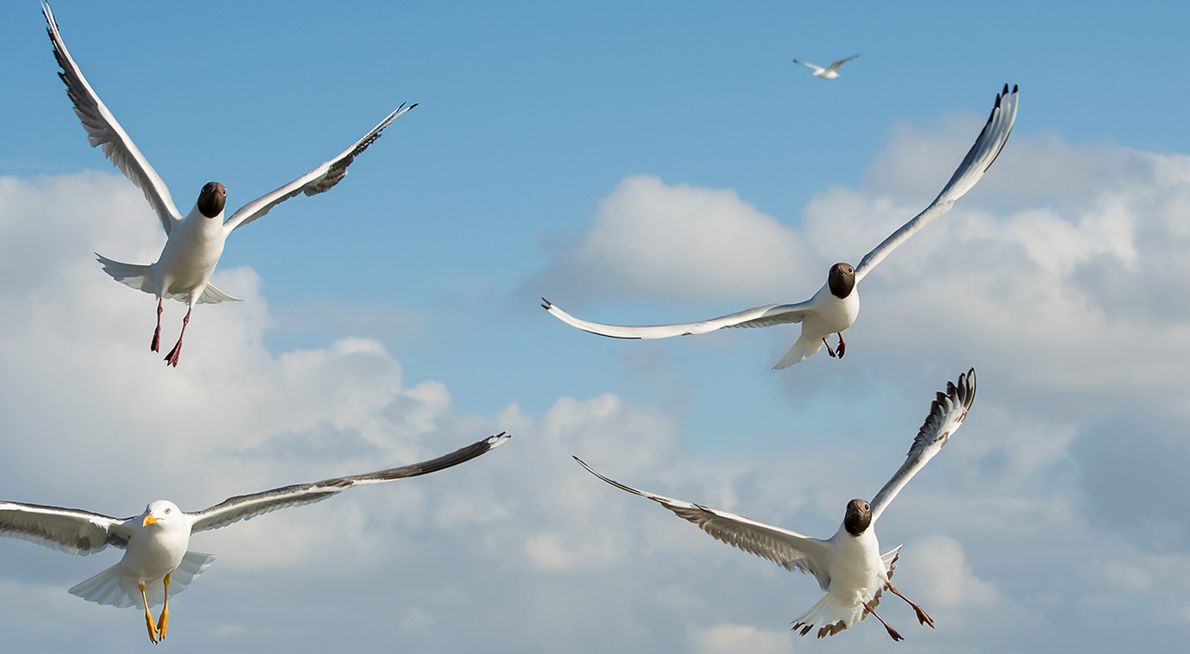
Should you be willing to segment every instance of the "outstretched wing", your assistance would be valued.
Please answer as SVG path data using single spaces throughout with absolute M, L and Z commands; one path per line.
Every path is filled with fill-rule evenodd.
M 841 66 L 850 61 L 860 56 L 859 53 L 851 56 L 838 60 L 830 64 L 827 68 L 827 70 L 832 70 L 837 71 Z
M 469 461 L 497 447 L 512 437 L 503 432 L 437 458 L 409 465 L 356 475 L 328 479 L 312 483 L 293 485 L 253 494 L 233 497 L 202 511 L 189 514 L 192 520 L 192 532 L 220 528 L 241 520 L 246 520 L 279 509 L 313 503 L 326 499 L 356 485 L 380 483 L 432 473 Z
M 542 307 L 549 313 L 565 323 L 582 330 L 602 336 L 625 339 L 656 339 L 705 333 L 723 328 L 741 328 L 764 327 L 786 323 L 799 323 L 811 305 L 810 301 L 793 304 L 771 304 L 699 322 L 644 326 L 626 326 L 589 322 L 576 318 L 542 297 Z
M 802 65 L 816 72 L 820 72 L 824 70 L 822 67 L 816 65 L 809 62 L 797 59 L 792 60 L 793 63 Z
M 65 84 L 76 113 L 86 131 L 92 148 L 102 146 L 103 154 L 141 190 L 157 215 L 167 235 L 171 232 L 173 224 L 181 219 L 167 187 L 87 81 L 68 51 L 61 37 L 56 20 L 48 3 L 43 2 L 42 9 L 56 59 L 61 69 L 59 76 Z
M 956 383 L 947 382 L 946 393 L 939 392 L 932 404 L 930 412 L 918 433 L 907 455 L 907 459 L 871 502 L 872 524 L 876 521 L 888 505 L 915 474 L 944 447 L 950 437 L 963 423 L 973 402 L 976 390 L 976 376 L 973 368 L 966 373 L 961 374 Z
M 126 546 L 131 531 L 123 525 L 124 520 L 82 510 L 40 505 L 0 501 L 0 535 L 26 540 L 57 549 L 71 554 L 88 555 L 102 550 L 110 545 L 122 548 Z
M 609 484 L 624 491 L 655 501 L 678 516 L 696 525 L 715 539 L 778 564 L 789 570 L 797 570 L 813 574 L 824 591 L 828 588 L 830 582 L 828 549 L 825 542 L 785 529 L 768 525 L 728 512 L 658 495 L 627 486 L 598 473 L 577 457 L 572 457 L 588 472 Z
M 931 204 L 863 257 L 856 269 L 856 282 L 860 281 L 881 261 L 897 247 L 930 222 L 948 212 L 956 201 L 966 194 L 977 184 L 999 155 L 1006 143 L 1013 128 L 1018 106 L 1018 89 L 1015 84 L 1010 92 L 1006 83 L 1002 92 L 997 95 L 994 107 L 978 138 L 949 181 Z
M 380 137 L 383 130 L 391 123 L 418 105 L 416 103 L 409 105 L 402 104 L 355 143 L 336 156 L 320 165 L 304 175 L 241 207 L 225 222 L 225 231 L 228 233 L 265 215 L 276 205 L 303 192 L 308 196 L 324 192 L 338 184 L 347 174 L 348 166 L 375 141 Z

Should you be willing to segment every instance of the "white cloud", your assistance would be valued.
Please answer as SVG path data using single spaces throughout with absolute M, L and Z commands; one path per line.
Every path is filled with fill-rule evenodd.
M 999 602 L 999 594 L 994 584 L 976 577 L 967 561 L 962 544 L 952 538 L 942 535 L 936 535 L 913 542 L 906 547 L 902 557 L 903 565 L 914 568 L 914 580 L 913 587 L 920 588 L 921 600 L 914 599 L 924 606 L 946 610 L 958 608 L 982 608 L 992 606 Z M 897 583 L 900 590 L 908 595 L 907 585 Z
M 788 630 L 764 630 L 750 625 L 728 624 L 722 624 L 704 628 L 692 628 L 689 634 L 687 643 L 690 650 L 701 654 L 727 654 L 741 652 L 752 654 L 776 654 L 790 651 L 793 640 Z

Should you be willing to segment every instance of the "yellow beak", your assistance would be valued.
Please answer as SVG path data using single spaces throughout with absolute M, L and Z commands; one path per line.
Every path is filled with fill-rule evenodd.
M 151 514 L 147 514 L 143 521 L 142 527 L 146 527 L 153 524 L 157 523 L 159 521 L 158 518 Z

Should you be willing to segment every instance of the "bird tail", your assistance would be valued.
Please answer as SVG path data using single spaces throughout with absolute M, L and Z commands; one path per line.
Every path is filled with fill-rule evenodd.
M 117 281 L 134 289 L 153 294 L 157 293 L 157 281 L 155 277 L 154 270 L 151 265 L 130 264 L 112 260 L 96 253 L 97 260 L 101 263 L 104 271 Z
M 222 291 L 209 282 L 197 302 L 199 304 L 217 304 L 225 301 L 232 302 L 239 302 L 241 300 Z
M 101 572 L 73 586 L 68 592 L 88 601 L 120 608 L 142 606 L 138 584 L 139 580 L 125 572 L 119 562 Z M 181 592 L 187 585 L 214 561 L 214 556 L 196 552 L 187 552 L 179 566 L 171 573 L 170 596 Z M 164 587 L 159 580 L 151 580 L 156 583 L 146 583 L 146 594 L 151 605 L 160 605 L 164 598 Z
M 773 367 L 773 369 L 783 369 L 791 366 L 803 360 L 816 353 L 821 349 L 823 344 L 821 338 L 816 338 L 808 337 L 804 330 L 797 341 Z

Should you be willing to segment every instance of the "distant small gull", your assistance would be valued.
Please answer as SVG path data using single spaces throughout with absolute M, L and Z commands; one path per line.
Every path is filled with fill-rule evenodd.
M 120 562 L 69 589 L 70 593 L 96 603 L 122 607 L 143 606 L 150 640 L 155 643 L 165 638 L 169 620 L 169 595 L 179 593 L 215 559 L 210 555 L 187 550 L 192 533 L 218 528 L 280 509 L 321 501 L 357 485 L 380 483 L 436 472 L 471 460 L 506 442 L 511 435 L 500 433 L 435 459 L 385 470 L 284 487 L 253 494 L 232 497 L 203 511 L 188 514 L 166 499 L 151 502 L 139 516 L 121 519 L 82 510 L 0 501 L 0 534 L 41 544 L 73 554 L 89 555 L 110 546 L 126 549 Z M 159 620 L 154 622 L 149 605 L 162 604 Z M 326 524 L 323 529 L 334 532 L 340 531 L 336 525 Z M 269 544 L 276 549 L 289 546 L 284 541 Z
M 875 531 L 875 522 L 907 482 L 938 453 L 966 418 L 976 391 L 975 373 L 973 369 L 959 376 L 957 383 L 948 383 L 946 392 L 938 394 L 902 465 L 870 503 L 857 498 L 848 502 L 842 523 L 834 535 L 826 540 L 811 538 L 790 530 L 762 523 L 725 511 L 632 488 L 599 474 L 575 456 L 576 461 L 594 475 L 617 488 L 653 500 L 683 519 L 693 523 L 718 540 L 769 560 L 786 568 L 812 574 L 826 595 L 792 623 L 794 629 L 804 636 L 816 626 L 818 638 L 842 632 L 870 614 L 876 617 L 894 640 L 903 640 L 902 636 L 875 613 L 883 591 L 887 590 L 906 601 L 914 610 L 920 623 L 934 627 L 934 621 L 922 608 L 902 594 L 890 581 L 902 546 L 881 554 Z
M 841 333 L 853 324 L 859 313 L 858 284 L 876 265 L 928 223 L 947 213 L 957 200 L 973 188 L 997 158 L 1010 136 L 1017 110 L 1017 86 L 1010 93 L 1006 84 L 1001 94 L 997 94 L 994 106 L 977 140 L 942 191 L 928 207 L 865 255 L 856 269 L 847 263 L 836 263 L 830 267 L 826 283 L 810 300 L 789 304 L 770 304 L 699 322 L 641 326 L 630 326 L 591 322 L 577 318 L 543 297 L 542 305 L 551 315 L 576 328 L 603 336 L 625 339 L 656 339 L 705 333 L 724 328 L 766 327 L 785 323 L 802 323 L 801 337 L 772 368 L 779 369 L 789 367 L 816 353 L 825 345 L 830 356 L 842 358 L 847 350 Z M 832 334 L 838 335 L 837 355 L 825 339 Z
M 92 88 L 68 52 L 49 4 L 43 3 L 42 8 L 55 56 L 62 71 L 59 75 L 94 148 L 102 146 L 104 155 L 141 190 L 156 213 L 167 235 L 167 241 L 157 261 L 148 265 L 124 263 L 96 254 L 105 271 L 121 284 L 157 296 L 157 320 L 150 347 L 151 351 L 159 351 L 163 298 L 175 299 L 188 305 L 179 339 L 165 358 L 168 365 L 177 366 L 185 331 L 195 304 L 238 300 L 209 283 L 222 253 L 226 238 L 236 229 L 265 215 L 276 205 L 299 194 L 314 195 L 329 190 L 347 175 L 347 166 L 380 136 L 384 128 L 416 106 L 403 104 L 347 149 L 302 176 L 243 206 L 224 222 L 227 191 L 221 183 L 213 181 L 203 185 L 194 208 L 183 218 L 175 206 L 168 188 Z
M 848 62 L 860 56 L 859 53 L 836 61 L 824 68 L 808 62 L 796 59 L 792 59 L 793 63 L 799 64 L 808 67 L 813 71 L 811 75 L 824 79 L 835 79 L 839 77 L 838 69 Z

